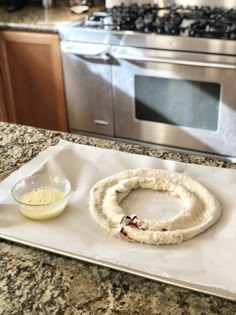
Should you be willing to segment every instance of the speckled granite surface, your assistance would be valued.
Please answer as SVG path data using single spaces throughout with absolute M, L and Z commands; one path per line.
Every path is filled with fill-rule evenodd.
M 108 315 L 112 314 L 133 315 L 157 314 L 162 315 L 188 315 L 195 314 L 199 315 L 218 314 L 231 315 L 236 314 L 236 303 L 218 298 L 163 284 L 121 272 L 67 258 L 9 242 L 0 240 L 0 315 L 14 314 L 39 315 L 56 314 L 77 315 Z M 51 145 L 56 145 L 61 138 L 72 142 L 119 150 L 133 153 L 142 154 L 192 163 L 211 165 L 230 168 L 236 168 L 235 164 L 202 157 L 192 156 L 185 154 L 167 152 L 124 143 L 37 129 L 3 123 L 0 123 L 0 181 L 5 177 Z
M 57 1 L 56 5 L 49 9 L 44 9 L 38 5 L 30 5 L 18 11 L 12 13 L 8 13 L 1 5 L 0 8 L 0 29 L 11 30 L 29 31 L 42 32 L 58 32 L 58 28 L 61 23 L 75 21 L 83 17 L 83 15 L 77 15 L 70 12 L 69 8 L 70 7 L 63 2 Z

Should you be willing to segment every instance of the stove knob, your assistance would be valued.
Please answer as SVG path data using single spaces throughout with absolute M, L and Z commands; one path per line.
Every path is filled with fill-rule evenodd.
M 195 31 L 193 30 L 189 30 L 189 36 L 191 37 L 195 37 Z

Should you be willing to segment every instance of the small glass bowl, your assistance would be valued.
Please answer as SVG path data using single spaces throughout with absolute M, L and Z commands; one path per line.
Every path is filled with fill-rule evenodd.
M 13 197 L 17 203 L 22 214 L 31 219 L 36 220 L 44 220 L 52 218 L 57 216 L 63 212 L 68 202 L 70 191 L 71 193 L 71 184 L 66 178 L 58 176 L 35 175 L 28 177 L 21 180 L 14 185 L 11 191 Z M 47 202 L 45 199 L 43 203 L 35 202 L 32 200 L 27 203 L 22 201 L 23 196 L 33 191 L 42 191 L 42 190 L 48 194 L 53 191 L 61 194 L 61 198 L 56 201 Z

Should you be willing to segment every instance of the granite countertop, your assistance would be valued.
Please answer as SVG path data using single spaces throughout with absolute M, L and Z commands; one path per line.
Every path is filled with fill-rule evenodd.
M 77 15 L 70 12 L 70 7 L 63 2 L 56 1 L 58 2 L 51 8 L 45 9 L 40 6 L 36 4 L 32 4 L 27 6 L 20 10 L 12 13 L 8 13 L 1 5 L 0 8 L 0 29 L 9 30 L 31 31 L 40 32 L 51 32 L 56 33 L 58 32 L 58 28 L 61 24 L 78 20 L 83 18 L 85 15 Z
M 86 315 L 125 314 L 130 315 L 161 314 L 179 315 L 196 314 L 200 315 L 217 314 L 231 315 L 236 314 L 236 303 L 212 296 L 199 293 L 146 279 L 136 276 L 53 254 L 7 241 L 1 239 L 0 246 L 0 315 L 7 315 L 12 314 L 19 315 L 24 314 L 31 315 L 60 314 L 73 315 L 81 314 Z M 46 149 L 50 146 L 57 144 L 61 138 L 73 142 L 111 149 L 186 162 L 230 168 L 236 168 L 235 164 L 219 160 L 160 150 L 119 142 L 63 133 L 4 123 L 0 123 L 0 181 L 34 157 L 41 151 Z

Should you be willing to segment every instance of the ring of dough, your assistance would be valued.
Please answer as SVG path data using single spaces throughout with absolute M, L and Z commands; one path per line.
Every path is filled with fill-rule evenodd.
M 127 215 L 119 204 L 133 189 L 141 188 L 167 192 L 175 196 L 180 197 L 183 203 L 183 209 L 176 215 L 169 220 L 161 221 L 147 220 L 136 218 L 137 227 L 127 225 L 121 228 L 125 233 L 127 240 L 143 243 L 160 245 L 163 244 L 176 244 L 189 239 L 203 232 L 216 222 L 220 218 L 221 212 L 221 208 L 219 202 L 211 192 L 201 184 L 189 177 L 176 172 L 170 172 L 165 170 L 153 169 L 135 169 L 121 172 L 100 181 L 90 190 L 90 211 L 93 217 L 101 227 L 113 236 L 120 237 L 121 225 L 122 219 Z

